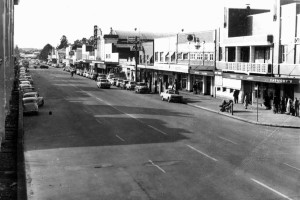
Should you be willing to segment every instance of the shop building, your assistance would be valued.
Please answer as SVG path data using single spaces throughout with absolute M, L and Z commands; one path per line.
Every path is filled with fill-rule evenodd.
M 298 25 L 299 7 L 299 3 L 288 3 L 288 1 L 274 0 L 273 5 L 270 5 L 270 9 L 257 9 L 251 8 L 251 5 L 244 8 L 224 8 L 224 22 L 218 33 L 217 40 L 217 48 L 218 50 L 215 75 L 215 84 L 216 96 L 220 98 L 233 98 L 233 92 L 238 89 L 239 97 L 239 101 L 242 103 L 245 93 L 249 93 L 251 102 L 259 101 L 262 105 L 267 96 L 270 100 L 275 96 L 291 97 L 292 98 L 300 96 L 300 90 L 299 86 L 300 74 L 299 62 L 300 53 L 296 41 L 299 36 Z

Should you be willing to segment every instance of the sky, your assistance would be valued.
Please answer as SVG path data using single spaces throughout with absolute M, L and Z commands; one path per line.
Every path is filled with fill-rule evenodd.
M 115 30 L 121 30 L 134 31 L 135 27 L 139 31 L 167 33 L 171 32 L 176 33 L 184 29 L 184 32 L 189 32 L 214 29 L 220 26 L 223 22 L 223 11 L 225 6 L 244 8 L 249 4 L 251 8 L 271 8 L 270 2 L 273 0 L 185 0 L 181 1 L 175 0 L 77 0 L 20 0 L 19 5 L 15 5 L 15 45 L 21 48 L 36 48 L 41 49 L 48 43 L 56 47 L 60 42 L 61 37 L 65 35 L 71 44 L 77 39 L 88 38 L 93 35 L 94 24 L 101 28 L 104 34 L 109 32 L 110 26 Z

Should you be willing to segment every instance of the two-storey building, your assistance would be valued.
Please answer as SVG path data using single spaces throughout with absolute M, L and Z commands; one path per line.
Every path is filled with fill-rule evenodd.
M 251 97 L 251 101 L 262 103 L 267 96 L 272 99 L 274 95 L 279 96 L 287 96 L 292 98 L 300 95 L 299 80 L 299 54 L 298 46 L 296 41 L 299 36 L 299 4 L 288 1 L 274 0 L 273 5 L 270 5 L 270 9 L 254 9 L 249 6 L 245 8 L 224 8 L 224 22 L 221 27 L 217 39 L 218 52 L 217 56 L 218 61 L 216 66 L 218 70 L 215 73 L 215 81 L 216 97 L 233 98 L 234 89 L 239 91 L 239 101 L 243 100 L 245 93 L 249 93 Z

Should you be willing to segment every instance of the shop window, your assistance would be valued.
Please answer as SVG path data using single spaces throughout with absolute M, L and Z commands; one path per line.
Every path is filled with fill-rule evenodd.
M 219 47 L 219 61 L 222 61 L 223 54 L 222 49 L 222 47 Z
M 227 88 L 225 87 L 223 87 L 222 90 L 222 92 L 226 92 Z
M 203 60 L 203 53 L 201 53 L 200 56 L 200 60 Z
M 196 59 L 199 60 L 201 59 L 201 56 L 200 55 L 202 54 L 198 53 L 197 52 L 197 56 Z
M 184 53 L 183 55 L 183 59 L 186 60 L 188 59 L 188 53 Z
M 174 52 L 171 56 L 171 62 L 175 62 L 175 54 Z
M 158 52 L 155 52 L 155 62 L 158 62 Z
M 230 93 L 233 93 L 234 91 L 234 89 L 230 89 Z

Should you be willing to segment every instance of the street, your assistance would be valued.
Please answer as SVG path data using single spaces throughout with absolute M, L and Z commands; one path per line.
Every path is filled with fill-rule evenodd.
M 139 94 L 114 87 L 110 89 L 97 89 L 95 81 L 75 75 L 72 79 L 69 73 L 52 67 L 48 69 L 30 69 L 34 84 L 45 101 L 45 105 L 40 110 L 39 115 L 24 116 L 25 160 L 27 179 L 28 199 L 37 199 L 93 199 L 110 200 L 114 199 L 147 200 L 181 200 L 185 199 L 192 200 L 235 200 L 300 199 L 300 140 L 299 129 L 279 128 L 249 124 L 189 106 L 185 104 L 169 103 L 161 100 L 159 94 Z

